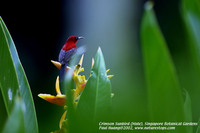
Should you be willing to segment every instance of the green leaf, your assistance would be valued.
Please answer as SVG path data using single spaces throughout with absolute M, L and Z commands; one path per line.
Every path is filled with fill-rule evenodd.
M 77 106 L 77 113 L 80 123 L 79 127 L 80 126 L 83 131 L 92 132 L 95 130 L 95 126 L 99 124 L 96 122 L 105 120 L 106 116 L 108 118 L 109 116 L 111 104 L 111 86 L 110 81 L 107 77 L 105 64 L 103 55 L 101 49 L 99 48 L 95 57 L 94 64 L 94 65 L 91 71 L 92 75 L 91 76 L 88 80 L 86 85 L 81 95 L 79 102 Z
M 0 90 L 0 132 L 2 132 L 4 125 L 6 121 L 8 115 L 7 114 L 5 106 L 1 92 Z
M 191 38 L 195 40 L 194 41 L 195 43 L 200 45 L 200 36 L 199 38 L 200 32 L 200 1 L 198 0 L 182 0 L 182 14 L 186 23 L 188 32 L 191 34 Z M 197 51 L 200 51 L 200 46 L 196 45 Z M 198 56 L 200 57 L 200 53 Z
M 17 95 L 16 94 L 17 89 L 19 89 L 19 87 L 16 72 L 14 68 L 14 66 L 11 54 L 9 48 L 9 46 L 7 38 L 4 27 L 4 24 L 1 18 L 0 21 L 0 39 L 1 37 L 0 44 L 0 48 L 1 46 L 0 53 L 0 59 L 1 63 L 0 68 L 0 82 L 2 95 L 4 99 L 5 105 L 8 113 L 9 115 L 11 110 L 14 102 L 13 96 Z
M 200 86 L 199 82 L 200 76 L 200 39 L 199 34 L 200 36 L 200 1 L 198 0 L 182 0 L 181 7 L 182 10 L 181 11 L 183 19 L 185 25 L 185 29 L 187 36 L 188 41 L 187 45 L 187 49 L 189 49 L 191 58 L 186 63 L 190 65 L 190 67 L 186 69 L 186 72 L 189 68 L 189 72 L 191 72 L 192 73 L 185 78 L 182 78 L 187 80 L 183 83 L 187 83 L 188 81 L 188 85 L 189 86 L 185 87 L 189 92 L 191 94 L 193 106 L 193 121 L 197 121 L 200 116 L 199 112 L 200 112 L 199 104 L 200 96 L 199 98 L 200 90 Z M 191 78 L 192 76 L 192 80 Z
M 22 101 L 19 100 L 19 98 L 17 99 L 17 97 L 15 100 L 15 104 L 13 109 L 8 119 L 4 128 L 3 133 L 24 133 L 24 117 L 23 112 L 26 111 L 22 109 L 24 108 Z
M 24 118 L 25 133 L 26 132 L 30 133 L 34 133 L 38 132 L 38 128 L 35 110 L 31 92 L 30 89 L 29 84 L 18 56 L 18 54 L 13 41 L 2 19 L 0 17 L 0 39 L 1 37 L 0 44 L 0 48 L 1 46 L 0 53 L 0 59 L 1 63 L 0 68 L 0 86 L 5 105 L 8 115 L 9 115 L 12 109 L 15 97 L 17 96 L 21 97 L 25 107 Z
M 197 79 L 197 83 L 194 82 L 193 84 L 195 84 L 194 86 L 190 85 L 193 90 L 191 91 L 194 93 L 199 93 L 199 87 L 195 87 L 200 85 L 198 83 L 198 81 L 200 73 L 200 36 L 199 38 L 200 32 L 200 1 L 198 0 L 182 0 L 182 9 L 181 11 L 183 19 L 185 26 L 186 38 L 187 46 L 191 55 L 190 60 L 192 60 L 193 61 L 189 64 L 194 64 L 190 69 L 194 70 L 194 73 L 196 73 L 191 76 L 195 77 L 193 79 L 195 82 Z M 194 97 L 198 97 L 200 96 L 196 96 Z M 191 82 L 190 79 L 189 81 Z M 199 110 L 198 108 L 197 110 Z
M 149 106 L 150 118 L 151 121 L 160 121 L 165 122 L 178 121 L 182 122 L 185 120 L 184 109 L 182 94 L 177 78 L 176 72 L 169 52 L 164 38 L 157 23 L 153 9 L 152 10 L 153 6 L 151 2 L 147 2 L 145 6 L 145 10 L 143 15 L 141 31 L 142 50 L 146 81 Z M 177 127 L 175 132 L 184 132 L 188 129 L 184 127 Z
M 185 89 L 184 91 L 185 96 L 184 105 L 184 109 L 185 117 L 185 121 L 190 122 L 192 122 L 192 114 L 191 99 L 189 94 Z M 192 133 L 193 132 L 193 128 L 194 127 L 190 126 L 188 127 L 188 131 Z
M 192 112 L 191 103 L 191 99 L 189 93 L 185 90 L 184 89 L 185 99 L 184 106 L 184 110 L 186 118 L 185 117 L 186 121 L 187 121 L 191 122 L 192 120 Z
M 73 101 L 74 95 L 74 82 L 72 78 L 74 70 L 75 65 L 78 60 L 79 57 L 83 54 L 84 54 L 85 50 L 85 46 L 81 46 L 83 47 L 79 47 L 76 52 L 72 59 L 70 61 L 69 65 L 71 69 L 68 70 L 66 76 L 65 74 L 64 83 L 64 87 L 66 90 L 65 89 L 67 108 L 67 118 L 68 124 L 66 124 L 66 130 L 67 128 L 68 132 L 73 132 L 71 133 L 78 132 L 83 132 L 78 129 L 80 128 L 77 128 L 78 122 L 76 113 L 74 103 L 74 99 Z
M 198 126 L 196 132 L 196 133 L 200 133 L 200 118 L 198 122 Z
M 72 132 L 77 132 L 78 129 L 76 123 L 77 119 L 75 118 L 77 118 L 75 114 L 75 108 L 73 103 L 74 103 L 73 97 L 73 93 L 74 83 L 72 78 L 73 74 L 73 70 L 75 69 L 69 69 L 66 74 L 64 82 L 66 90 L 65 89 L 66 95 L 67 111 L 67 118 L 68 124 L 66 124 L 67 127 L 66 128 L 68 131 L 74 133 Z M 78 55 L 76 54 L 72 60 L 71 62 L 70 60 L 70 68 L 73 68 L 75 65 L 76 60 L 77 62 Z

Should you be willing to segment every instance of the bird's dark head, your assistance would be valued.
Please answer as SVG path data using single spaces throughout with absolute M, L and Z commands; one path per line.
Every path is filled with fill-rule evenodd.
M 76 43 L 78 42 L 78 40 L 85 38 L 81 36 L 80 37 L 74 36 L 70 36 L 67 40 L 67 42 L 71 42 Z

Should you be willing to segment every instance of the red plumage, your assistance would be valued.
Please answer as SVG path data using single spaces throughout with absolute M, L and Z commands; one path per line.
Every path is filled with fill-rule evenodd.
M 70 50 L 70 49 L 78 47 L 76 45 L 76 44 L 79 39 L 77 38 L 79 37 L 74 36 L 70 36 L 67 40 L 65 44 L 63 45 L 62 49 L 66 51 Z

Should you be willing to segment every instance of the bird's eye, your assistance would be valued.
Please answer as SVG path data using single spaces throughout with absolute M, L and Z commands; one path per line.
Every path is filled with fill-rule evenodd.
M 75 37 L 76 40 L 78 40 L 78 37 Z

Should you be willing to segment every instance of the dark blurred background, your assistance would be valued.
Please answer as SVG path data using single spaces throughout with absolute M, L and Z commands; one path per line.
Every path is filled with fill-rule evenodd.
M 78 42 L 79 46 L 84 45 L 88 48 L 85 54 L 83 66 L 85 70 L 84 74 L 88 77 L 90 69 L 92 56 L 94 57 L 99 45 L 102 49 L 106 63 L 106 67 L 111 69 L 109 73 L 116 76 L 111 80 L 112 86 L 112 90 L 115 94 L 113 101 L 113 106 L 115 113 L 125 120 L 135 117 L 138 119 L 144 118 L 142 112 L 146 112 L 143 108 L 142 104 L 138 104 L 138 100 L 133 100 L 141 97 L 139 102 L 143 103 L 145 100 L 144 91 L 142 91 L 143 85 L 141 84 L 142 78 L 141 57 L 139 43 L 139 32 L 141 16 L 143 8 L 144 1 L 136 0 L 117 1 L 113 0 L 108 1 L 104 0 L 91 1 L 91 0 L 80 1 L 76 0 L 72 1 L 68 0 L 54 1 L 42 1 L 36 0 L 32 1 L 9 1 L 3 2 L 0 6 L 0 15 L 4 21 L 15 43 L 21 61 L 29 81 L 35 104 L 39 127 L 39 132 L 48 132 L 57 130 L 59 127 L 59 121 L 61 116 L 64 111 L 63 108 L 49 103 L 41 99 L 37 95 L 40 93 L 44 93 L 56 95 L 55 88 L 55 81 L 59 72 L 49 60 L 57 60 L 60 49 L 70 35 L 83 36 L 86 38 Z M 127 116 L 124 112 L 136 113 L 139 115 Z M 137 105 L 137 111 L 135 109 Z

